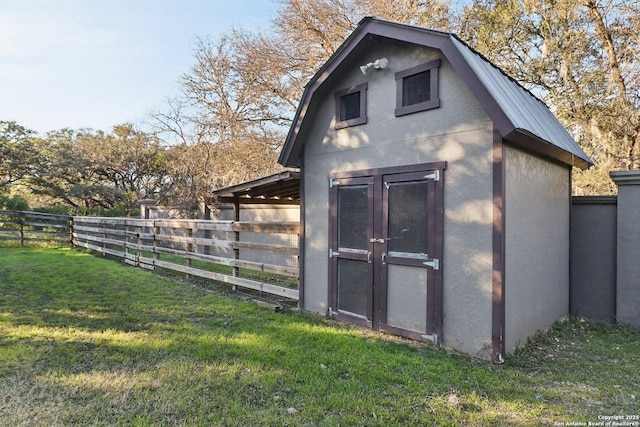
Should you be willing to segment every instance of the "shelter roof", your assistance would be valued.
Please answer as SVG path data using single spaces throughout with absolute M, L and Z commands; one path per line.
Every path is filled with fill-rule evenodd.
M 214 199 L 219 203 L 260 204 L 279 204 L 300 205 L 300 175 L 299 171 L 286 170 L 284 171 L 213 191 Z

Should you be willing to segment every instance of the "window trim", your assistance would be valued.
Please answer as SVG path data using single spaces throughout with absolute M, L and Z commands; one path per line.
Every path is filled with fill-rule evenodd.
M 442 60 L 438 59 L 395 73 L 396 85 L 396 103 L 395 116 L 397 117 L 440 107 L 439 90 L 439 68 Z M 430 100 L 423 102 L 405 106 L 403 104 L 403 84 L 404 78 L 412 76 L 426 71 L 430 71 Z
M 367 123 L 367 95 L 368 83 L 367 82 L 344 89 L 335 92 L 335 130 Z M 342 97 L 355 93 L 360 91 L 360 116 L 349 120 L 340 120 L 341 101 Z

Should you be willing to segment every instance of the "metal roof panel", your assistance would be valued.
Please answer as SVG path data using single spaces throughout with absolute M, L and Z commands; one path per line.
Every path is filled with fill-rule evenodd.
M 591 164 L 591 160 L 544 103 L 501 70 L 457 38 L 451 35 L 453 43 L 498 105 L 511 122 L 515 129 L 528 133 L 573 155 Z

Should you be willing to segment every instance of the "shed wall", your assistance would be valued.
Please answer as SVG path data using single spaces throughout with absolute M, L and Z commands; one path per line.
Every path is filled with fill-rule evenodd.
M 354 56 L 342 79 L 330 82 L 332 91 L 324 94 L 314 107 L 312 126 L 306 131 L 304 152 L 305 236 L 304 290 L 306 310 L 325 314 L 328 308 L 328 173 L 359 170 L 440 161 L 446 161 L 444 196 L 444 254 L 441 266 L 443 270 L 443 343 L 447 347 L 488 358 L 491 339 L 492 238 L 492 155 L 493 125 L 484 111 L 450 65 L 437 50 L 417 48 L 394 42 L 380 43 L 374 54 Z M 395 84 L 394 73 L 437 58 L 443 59 L 440 71 L 440 108 L 397 118 L 394 114 L 395 102 Z M 334 106 L 333 91 L 368 81 L 368 124 L 339 130 L 333 128 Z M 390 66 L 386 70 L 373 71 L 366 77 L 360 73 L 358 66 L 384 56 L 388 58 Z
M 505 329 L 505 351 L 510 353 L 536 331 L 546 329 L 555 321 L 567 315 L 569 310 L 569 232 L 570 210 L 570 168 L 539 158 L 510 147 L 505 147 Z

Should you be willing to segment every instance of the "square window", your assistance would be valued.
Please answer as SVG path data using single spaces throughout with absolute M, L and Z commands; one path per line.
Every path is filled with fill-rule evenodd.
M 336 110 L 335 119 L 335 128 L 339 129 L 367 123 L 366 106 L 367 82 L 353 87 L 341 90 L 335 93 Z
M 440 64 L 440 60 L 436 60 L 396 73 L 396 106 L 395 115 L 400 116 L 430 109 L 437 108 L 440 106 L 438 89 L 438 71 Z

